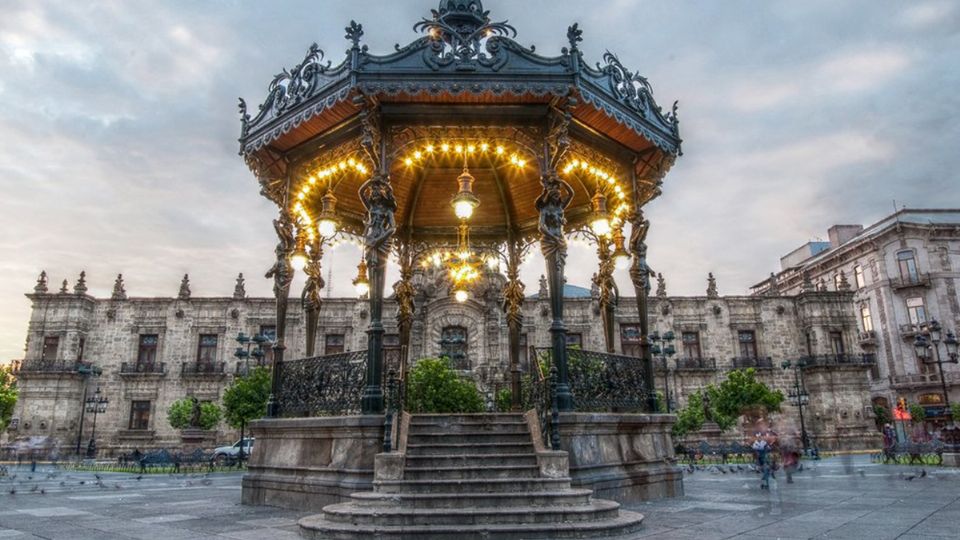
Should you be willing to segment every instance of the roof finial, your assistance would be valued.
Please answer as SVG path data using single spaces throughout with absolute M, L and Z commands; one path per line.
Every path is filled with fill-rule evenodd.
M 112 300 L 126 300 L 127 296 L 124 285 L 122 274 L 118 274 L 117 278 L 116 278 L 111 297 Z
M 80 295 L 86 294 L 88 289 L 86 284 L 85 275 L 85 271 L 81 271 L 81 272 L 73 290 L 75 294 Z
M 570 47 L 567 52 L 571 54 L 578 52 L 578 43 L 583 41 L 582 35 L 582 31 L 579 27 L 578 23 L 575 23 L 567 28 L 567 36 Z
M 191 291 L 189 282 L 189 278 L 188 274 L 184 274 L 180 286 L 178 294 L 178 299 L 183 300 L 188 300 L 191 295 Z
M 44 294 L 48 292 L 47 274 L 44 269 L 40 274 L 37 280 L 37 282 L 34 288 L 34 292 L 38 294 Z
M 233 299 L 245 299 L 246 295 L 244 278 L 242 273 L 239 274 L 236 280 L 235 288 L 233 294 Z
M 67 279 L 64 279 L 62 283 L 61 289 L 59 290 L 59 294 L 69 294 L 68 281 Z
M 841 270 L 839 276 L 838 291 L 847 291 L 852 290 L 849 281 L 848 281 L 844 270 Z
M 708 286 L 706 292 L 708 298 L 717 298 L 719 297 L 716 280 L 711 271 L 708 275 Z
M 801 290 L 801 292 L 807 293 L 810 292 L 815 292 L 816 288 L 810 278 L 809 273 L 803 271 Z
M 660 298 L 666 298 L 667 294 L 665 278 L 663 277 L 662 273 L 657 273 L 657 287 L 656 296 Z
M 779 296 L 780 293 L 779 288 L 778 280 L 774 272 L 771 272 L 768 281 L 768 286 L 765 292 L 767 296 Z

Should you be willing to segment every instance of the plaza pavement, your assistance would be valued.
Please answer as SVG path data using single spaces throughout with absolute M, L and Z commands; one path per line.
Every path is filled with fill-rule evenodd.
M 960 470 L 928 468 L 924 477 L 920 467 L 875 465 L 864 455 L 813 462 L 788 485 L 779 474 L 768 492 L 759 490 L 759 476 L 749 471 L 725 468 L 726 474 L 715 468 L 685 473 L 685 497 L 625 506 L 646 514 L 645 527 L 634 537 L 646 539 L 789 539 L 812 538 L 859 539 L 960 539 Z M 42 466 L 32 475 L 27 466 L 9 471 L 15 478 L 0 478 L 0 538 L 99 539 L 287 539 L 298 538 L 296 520 L 307 512 L 239 505 L 240 475 L 236 473 L 137 476 L 123 473 L 101 473 L 99 481 L 93 473 L 57 472 Z

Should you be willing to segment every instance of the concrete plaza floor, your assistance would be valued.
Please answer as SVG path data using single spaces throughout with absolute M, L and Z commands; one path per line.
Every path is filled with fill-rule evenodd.
M 919 467 L 873 465 L 865 455 L 809 463 L 790 485 L 779 474 L 768 492 L 759 490 L 759 476 L 749 471 L 725 468 L 726 475 L 715 468 L 685 474 L 685 497 L 627 506 L 646 515 L 645 526 L 634 538 L 652 539 L 789 539 L 812 538 L 860 539 L 960 539 L 960 470 L 929 468 L 923 477 Z M 124 473 L 99 473 L 60 472 L 41 466 L 32 474 L 27 466 L 9 470 L 16 478 L 0 478 L 0 538 L 101 539 L 287 539 L 298 538 L 296 520 L 308 513 L 265 507 L 240 506 L 240 474 L 234 473 L 138 476 Z

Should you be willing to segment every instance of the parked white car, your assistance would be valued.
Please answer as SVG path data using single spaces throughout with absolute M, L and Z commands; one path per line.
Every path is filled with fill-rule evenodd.
M 219 447 L 214 450 L 213 460 L 217 463 L 233 462 L 237 460 L 239 456 L 241 445 L 241 441 L 238 441 L 232 445 L 228 446 Z M 243 449 L 244 459 L 249 458 L 250 453 L 252 450 L 254 442 L 254 438 L 245 438 L 243 441 L 244 445 Z

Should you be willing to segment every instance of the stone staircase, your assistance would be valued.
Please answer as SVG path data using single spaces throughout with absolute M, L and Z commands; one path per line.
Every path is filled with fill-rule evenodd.
M 415 415 L 411 417 L 405 446 L 401 440 L 400 452 L 379 455 L 374 491 L 353 493 L 349 502 L 326 506 L 321 514 L 300 519 L 301 536 L 318 539 L 504 539 L 627 538 L 640 527 L 643 515 L 621 510 L 617 502 L 592 499 L 592 490 L 571 488 L 565 452 L 539 451 L 523 414 L 479 414 L 475 415 Z

